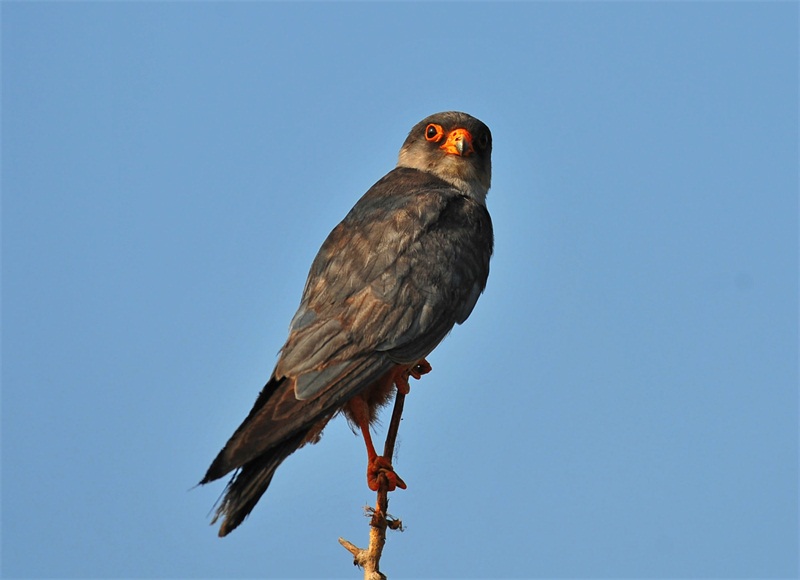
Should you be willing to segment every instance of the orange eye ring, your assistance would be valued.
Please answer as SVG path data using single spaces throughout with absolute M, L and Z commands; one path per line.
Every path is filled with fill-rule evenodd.
M 436 142 L 440 141 L 444 134 L 443 128 L 437 124 L 428 124 L 425 130 L 425 137 L 427 141 Z

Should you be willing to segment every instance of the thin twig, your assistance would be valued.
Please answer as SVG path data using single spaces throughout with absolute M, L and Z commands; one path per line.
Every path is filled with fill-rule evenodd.
M 372 512 L 370 524 L 370 541 L 367 549 L 359 548 L 343 538 L 339 538 L 339 543 L 353 555 L 355 564 L 364 568 L 364 580 L 385 580 L 386 576 L 380 572 L 379 565 L 386 538 L 386 528 L 403 529 L 400 520 L 388 519 L 388 482 L 385 474 L 381 473 L 378 476 L 379 488 L 377 494 L 376 506 Z M 398 390 L 396 396 L 391 421 L 387 433 L 384 449 L 384 457 L 391 459 L 393 454 L 403 410 L 405 395 Z
M 396 394 L 396 397 L 391 420 L 388 430 L 384 448 L 384 457 L 390 458 L 393 457 L 397 434 L 401 420 L 403 411 L 405 395 L 399 389 Z

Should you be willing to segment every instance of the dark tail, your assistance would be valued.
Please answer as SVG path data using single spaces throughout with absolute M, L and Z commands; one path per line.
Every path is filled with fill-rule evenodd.
M 285 459 L 303 444 L 306 433 L 302 433 L 287 440 L 263 455 L 244 464 L 234 475 L 225 490 L 222 498 L 218 503 L 215 515 L 211 523 L 216 523 L 221 517 L 223 520 L 218 533 L 220 537 L 224 537 L 240 525 L 253 509 L 270 484 L 276 470 Z
M 359 388 L 371 384 L 390 368 L 391 363 L 381 357 L 362 357 L 353 360 L 334 381 L 335 386 L 308 400 L 296 399 L 293 380 L 272 376 L 259 395 L 251 411 L 214 460 L 200 483 L 205 484 L 235 471 L 220 500 L 212 524 L 222 518 L 219 536 L 225 536 L 236 528 L 253 509 L 270 484 L 276 470 L 287 457 L 304 444 L 316 442 L 326 423 Z
M 273 376 L 264 387 L 247 417 L 214 460 L 200 483 L 205 484 L 223 477 L 234 470 L 233 475 L 216 506 L 216 512 L 211 524 L 223 519 L 218 535 L 224 536 L 234 530 L 249 514 L 267 489 L 277 469 L 283 461 L 303 444 L 311 429 L 302 413 L 287 413 L 283 421 L 297 424 L 284 435 L 280 435 L 279 429 L 286 426 L 275 420 L 275 407 L 284 401 L 284 405 L 298 405 L 292 386 L 283 379 L 277 379 Z M 269 433 L 274 433 L 275 437 L 270 438 Z

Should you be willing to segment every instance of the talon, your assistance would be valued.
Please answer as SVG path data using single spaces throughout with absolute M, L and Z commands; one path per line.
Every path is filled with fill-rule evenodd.
M 419 381 L 422 375 L 429 373 L 432 369 L 431 365 L 424 358 L 413 366 L 407 369 L 403 369 L 399 366 L 397 367 L 393 377 L 393 380 L 398 392 L 404 395 L 408 395 L 410 391 L 410 387 L 408 379 L 410 376 Z
M 376 456 L 368 463 L 367 478 L 368 486 L 373 491 L 378 491 L 380 484 L 380 477 L 382 476 L 386 479 L 387 485 L 387 491 L 393 491 L 397 488 L 406 489 L 407 487 L 405 483 L 394 471 L 390 461 L 386 458 L 382 456 Z
M 426 359 L 422 359 L 411 369 L 409 371 L 410 376 L 413 376 L 418 381 L 421 377 L 421 376 L 430 372 L 431 372 L 432 368 Z

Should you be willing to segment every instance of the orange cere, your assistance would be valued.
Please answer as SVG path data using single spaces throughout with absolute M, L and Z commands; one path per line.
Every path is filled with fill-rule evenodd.
M 452 131 L 448 134 L 446 142 L 440 148 L 446 153 L 462 156 L 466 156 L 474 152 L 472 135 L 466 129 L 458 128 Z

